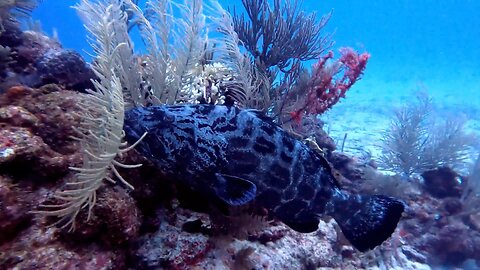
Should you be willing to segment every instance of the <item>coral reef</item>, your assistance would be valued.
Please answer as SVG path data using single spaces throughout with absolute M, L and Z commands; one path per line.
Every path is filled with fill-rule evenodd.
M 38 87 L 50 83 L 54 83 L 63 85 L 67 88 L 79 91 L 83 91 L 87 88 L 93 88 L 90 80 L 96 76 L 94 74 L 80 55 L 80 54 L 74 51 L 65 49 L 55 40 L 39 32 L 31 31 L 21 31 L 18 25 L 13 23 L 4 24 L 4 31 L 0 36 L 0 45 L 1 47 L 0 58 L 7 60 L 1 62 L 0 71 L 0 92 L 4 91 L 13 85 L 20 84 L 32 87 Z
M 377 250 L 382 253 L 376 255 L 381 257 L 371 261 L 366 258 L 362 259 L 365 265 L 392 268 L 396 267 L 407 268 L 408 261 L 428 264 L 434 268 L 444 266 L 461 268 L 468 261 L 480 261 L 478 257 L 478 242 L 480 238 L 478 207 L 478 166 L 474 166 L 468 176 L 462 175 L 448 167 L 441 167 L 424 172 L 421 179 L 412 175 L 409 179 L 399 175 L 386 175 L 375 170 L 374 164 L 361 159 L 334 152 L 331 160 L 334 167 L 341 172 L 344 177 L 339 177 L 339 181 L 346 190 L 361 190 L 366 193 L 375 194 L 387 194 L 401 198 L 406 202 L 409 207 L 398 234 L 389 242 L 390 246 Z M 404 256 L 406 261 L 401 262 L 395 261 Z M 394 247 L 397 240 L 402 248 Z
M 0 99 L 0 106 L 17 110 L 6 110 L 3 117 L 3 122 L 15 125 L 21 124 L 22 127 L 32 128 L 32 131 L 39 136 L 57 152 L 65 154 L 72 154 L 79 150 L 78 144 L 70 138 L 76 134 L 73 127 L 78 126 L 82 121 L 77 113 L 80 109 L 85 96 L 72 91 L 66 91 L 57 85 L 53 84 L 48 84 L 37 89 L 21 86 L 10 87 Z M 58 125 L 59 122 L 65 122 L 65 125 Z M 5 119 L 9 114 L 8 121 Z
M 31 211 L 42 202 L 52 202 L 51 194 L 53 190 L 62 190 L 75 176 L 64 168 L 49 178 L 48 182 L 37 182 L 38 173 L 47 169 L 28 166 L 21 178 L 14 174 L 12 179 L 2 175 L 13 167 L 7 165 L 0 173 L 2 180 L 1 199 L 5 206 L 0 212 L 7 219 L 0 219 L 1 235 L 9 235 L 0 245 L 0 260 L 7 269 L 15 267 L 26 268 L 36 265 L 39 269 L 66 267 L 74 265 L 80 268 L 122 269 L 129 267 L 140 269 L 193 267 L 212 269 L 226 269 L 248 265 L 257 268 L 287 268 L 294 267 L 299 269 L 320 267 L 333 268 L 343 266 L 347 269 L 361 268 L 365 264 L 353 250 L 349 251 L 345 242 L 338 242 L 335 222 L 321 222 L 320 230 L 311 234 L 303 234 L 292 231 L 282 224 L 275 222 L 248 232 L 242 240 L 223 235 L 230 232 L 218 227 L 210 216 L 188 209 L 189 205 L 198 208 L 200 204 L 205 204 L 202 211 L 209 210 L 207 201 L 183 192 L 180 187 L 171 184 L 176 182 L 159 178 L 160 174 L 141 157 L 133 153 L 120 160 L 126 163 L 146 163 L 141 168 L 120 171 L 136 188 L 132 193 L 105 183 L 98 193 L 96 205 L 87 223 L 88 208 L 79 212 L 80 221 L 73 233 L 47 225 L 56 220 L 46 219 L 32 219 Z M 57 129 L 68 134 L 76 134 L 71 125 L 78 125 L 79 115 L 72 112 L 79 110 L 70 103 L 83 104 L 79 101 L 86 98 L 86 94 L 66 90 L 54 85 L 47 85 L 39 89 L 23 87 L 13 87 L 1 96 L 2 123 L 15 127 L 18 135 L 20 128 L 28 131 L 47 147 L 55 147 L 55 140 L 44 141 L 39 133 L 51 134 L 47 130 Z M 62 144 L 71 149 L 62 155 L 69 160 L 67 165 L 81 163 L 78 141 L 64 137 Z M 188 229 L 183 225 L 194 220 L 202 220 L 202 230 Z M 50 155 L 35 150 L 27 160 L 46 158 Z M 338 250 L 343 250 L 346 257 L 342 257 Z M 62 134 L 55 134 L 58 140 L 62 139 Z M 172 197 L 177 197 L 179 202 L 171 201 Z M 27 157 L 19 156 L 15 159 L 23 159 Z M 55 113 L 44 114 L 47 110 Z M 55 122 L 56 126 L 48 124 Z
M 480 159 L 467 177 L 453 165 L 465 161 L 464 149 L 471 138 L 464 133 L 462 122 L 448 121 L 433 128 L 424 124 L 429 104 L 411 105 L 397 114 L 399 122 L 385 138 L 389 153 L 384 156 L 392 165 L 386 167 L 409 176 L 407 182 L 403 175 L 388 176 L 379 172 L 370 157 L 354 157 L 338 151 L 317 117 L 336 104 L 362 75 L 369 57 L 367 53 L 360 54 L 351 49 L 342 49 L 340 59 L 334 60 L 331 53 L 323 54 L 330 44 L 330 36 L 320 34 L 330 14 L 317 21 L 314 16 L 300 12 L 298 1 L 289 1 L 283 6 L 280 1 L 244 0 L 248 18 L 238 14 L 232 17 L 222 8 L 215 19 L 204 15 L 210 11 L 195 0 L 174 4 L 170 1 L 148 1 L 148 12 L 139 9 L 136 1 L 124 0 L 121 8 L 116 1 L 84 1 L 77 7 L 98 42 L 95 48 L 98 56 L 91 69 L 76 52 L 64 50 L 58 42 L 38 32 L 22 31 L 12 19 L 20 13 L 29 13 L 35 1 L 0 1 L 0 173 L 0 269 L 428 269 L 442 265 L 462 267 L 465 261 L 480 261 L 480 216 L 478 212 Z M 258 209 L 222 209 L 172 179 L 168 179 L 135 150 L 123 155 L 122 131 L 123 111 L 127 107 L 176 102 L 223 103 L 261 109 L 276 122 L 299 137 L 330 161 L 338 181 L 346 190 L 400 196 L 409 207 L 401 226 L 389 241 L 367 254 L 360 254 L 347 243 L 334 220 L 322 220 L 317 232 L 305 234 L 295 232 Z M 129 27 L 138 27 L 147 44 L 148 55 L 137 56 L 129 39 Z M 204 36 L 209 27 L 219 30 L 223 37 L 212 40 L 219 43 L 214 52 L 220 56 L 215 58 Z M 320 58 L 310 73 L 300 69 L 300 61 Z M 75 232 L 60 228 L 72 224 L 77 216 Z M 180 36 L 186 37 L 173 45 L 167 40 Z M 427 132 L 437 133 L 423 144 Z M 181 18 L 177 20 L 170 12 L 181 12 Z M 248 50 L 246 55 L 238 46 L 239 41 Z M 418 160 L 419 151 L 430 158 Z M 129 179 L 113 186 L 112 180 Z M 414 173 L 423 173 L 423 183 Z M 40 211 L 54 217 L 37 216 Z M 260 46 L 260 38 L 269 41 Z M 144 164 L 139 167 L 120 164 Z M 77 173 L 68 167 L 79 167 Z M 427 150 L 426 146 L 443 151 Z M 122 189 L 131 185 L 136 189 Z
M 11 240 L 16 236 L 18 232 L 28 227 L 31 221 L 32 215 L 28 212 L 32 207 L 29 194 L 31 190 L 27 187 L 22 187 L 14 184 L 11 178 L 2 175 L 0 178 L 0 203 L 0 218 L 2 221 L 0 224 L 0 245 Z
M 33 168 L 36 173 L 30 172 L 40 179 L 58 175 L 65 175 L 68 171 L 68 166 L 77 159 L 75 152 L 79 149 L 68 137 L 69 124 L 79 123 L 79 118 L 71 114 L 76 108 L 71 106 L 77 101 L 75 93 L 68 91 L 68 97 L 63 99 L 66 95 L 58 95 L 54 93 L 44 92 L 40 89 L 36 90 L 24 87 L 11 87 L 0 99 L 0 123 L 2 127 L 0 138 L 0 171 L 20 176 L 29 173 L 22 167 L 27 166 Z M 68 124 L 56 130 L 59 121 L 63 121 Z M 54 105 L 54 109 L 50 110 L 51 114 L 47 114 L 44 109 Z M 41 102 L 31 102 L 38 98 Z M 65 133 L 55 132 L 56 131 L 65 131 Z M 52 101 L 50 103 L 43 101 Z
M 157 213 L 159 217 L 164 217 L 156 231 L 139 238 L 137 240 L 132 253 L 135 264 L 141 269 L 163 268 L 168 269 L 183 269 L 194 267 L 201 269 L 231 269 L 236 266 L 247 264 L 253 268 L 282 269 L 288 268 L 303 269 L 307 266 L 316 267 L 333 267 L 341 265 L 341 258 L 334 255 L 332 244 L 336 238 L 336 233 L 333 227 L 333 223 L 322 223 L 318 232 L 310 234 L 303 234 L 294 232 L 279 224 L 267 228 L 249 237 L 250 241 L 244 240 L 226 240 L 221 236 L 212 237 L 199 233 L 189 233 L 182 230 L 182 224 L 191 220 L 202 220 L 208 223 L 208 216 L 176 207 L 175 212 L 161 212 Z M 263 240 L 263 244 L 258 242 L 261 238 L 270 240 Z M 285 254 L 279 254 L 278 250 L 284 250 Z M 323 234 L 324 241 L 318 237 Z M 279 237 L 272 237 L 272 235 L 279 235 Z M 166 253 L 165 250 L 173 250 Z
M 427 264 L 434 266 L 446 265 L 455 266 L 459 266 L 467 259 L 479 260 L 478 254 L 478 247 L 480 239 L 480 232 L 476 229 L 469 227 L 464 221 L 461 215 L 454 213 L 460 211 L 461 203 L 457 203 L 456 210 L 451 208 L 452 203 L 445 200 L 446 204 L 440 208 L 441 201 L 428 196 L 422 196 L 422 201 L 418 202 L 410 201 L 411 215 L 405 221 L 403 225 L 404 241 L 410 245 L 414 250 L 425 255 Z
M 133 188 L 118 172 L 116 167 L 129 168 L 134 168 L 142 165 L 126 165 L 115 160 L 116 156 L 129 151 L 133 147 L 126 147 L 123 141 L 123 122 L 125 106 L 119 72 L 115 67 L 119 60 L 118 48 L 123 47 L 123 43 L 113 43 L 110 36 L 114 29 L 115 24 L 110 24 L 106 19 L 103 23 L 97 23 L 88 28 L 92 36 L 98 39 L 93 46 L 98 57 L 92 67 L 98 79 L 92 81 L 95 87 L 95 91 L 90 89 L 85 90 L 88 94 L 80 104 L 78 114 L 83 121 L 75 130 L 75 138 L 80 143 L 83 165 L 69 168 L 75 172 L 75 177 L 67 184 L 66 188 L 58 192 L 53 197 L 61 202 L 42 204 L 38 213 L 48 216 L 60 217 L 58 222 L 63 228 L 68 227 L 71 231 L 75 230 L 76 218 L 82 208 L 88 208 L 87 221 L 92 217 L 92 210 L 97 200 L 97 191 L 105 179 L 115 184 L 117 178 L 123 184 L 133 190 Z M 84 1 L 84 13 L 95 14 L 103 9 L 95 10 Z M 114 12 L 105 7 L 105 15 L 107 19 L 116 15 Z M 115 178 L 110 175 L 110 171 L 114 174 Z
M 50 200 L 52 191 L 64 188 L 65 183 L 69 182 L 73 176 L 67 167 L 81 162 L 78 142 L 68 136 L 75 134 L 72 126 L 78 126 L 80 119 L 77 106 L 87 96 L 74 91 L 65 90 L 55 85 L 47 85 L 38 89 L 19 86 L 12 87 L 0 96 L 0 123 L 2 127 L 0 137 L 0 205 L 0 261 L 3 269 L 12 267 L 50 269 L 73 266 L 97 269 L 101 268 L 114 269 L 123 268 L 126 256 L 118 251 L 119 247 L 138 235 L 141 217 L 132 198 L 122 190 L 103 189 L 97 198 L 97 207 L 90 223 L 81 224 L 76 234 L 69 234 L 59 229 L 46 226 L 54 220 L 33 219 L 32 211 L 46 200 Z M 117 246 L 116 250 L 107 250 L 99 245 L 100 241 L 104 245 Z M 58 153 L 53 148 L 64 151 Z
M 67 245 L 61 241 L 58 233 L 58 229 L 52 228 L 47 228 L 38 225 L 30 227 L 22 232 L 11 242 L 0 246 L 0 263 L 3 269 L 12 269 L 16 268 L 27 269 L 121 269 L 125 268 L 125 257 L 120 250 L 106 250 L 97 244 L 92 244 L 83 246 L 75 245 Z

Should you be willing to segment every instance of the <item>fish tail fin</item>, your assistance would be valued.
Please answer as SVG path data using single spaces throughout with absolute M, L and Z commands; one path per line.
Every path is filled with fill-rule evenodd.
M 405 208 L 404 203 L 396 199 L 387 196 L 379 195 L 371 196 L 348 196 L 349 199 L 340 203 L 341 207 L 346 207 L 351 209 L 339 209 L 333 213 L 334 220 L 336 220 L 345 236 L 354 247 L 360 251 L 366 251 L 372 249 L 381 244 L 390 237 L 396 228 L 399 221 Z

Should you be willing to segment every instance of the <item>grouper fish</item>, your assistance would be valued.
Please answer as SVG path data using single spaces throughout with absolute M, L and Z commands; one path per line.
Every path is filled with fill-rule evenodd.
M 126 112 L 124 128 L 127 141 L 134 144 L 146 131 L 148 133 L 137 146 L 137 150 L 150 160 L 163 172 L 181 181 L 193 190 L 231 206 L 237 206 L 253 203 L 263 208 L 292 229 L 304 233 L 317 231 L 320 217 L 327 215 L 335 219 L 345 236 L 354 247 L 361 251 L 372 249 L 390 237 L 397 225 L 404 210 L 404 203 L 396 199 L 380 195 L 371 196 L 352 194 L 342 191 L 329 163 L 315 150 L 293 137 L 270 119 L 257 111 L 241 109 L 234 106 L 212 105 L 165 105 L 131 109 Z

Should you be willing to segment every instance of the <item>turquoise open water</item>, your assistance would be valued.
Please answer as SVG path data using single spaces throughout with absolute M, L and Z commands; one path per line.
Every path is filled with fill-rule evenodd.
M 330 33 L 334 32 L 335 48 L 347 46 L 351 46 L 361 51 L 366 50 L 372 55 L 363 80 L 377 82 L 380 88 L 390 83 L 402 86 L 406 89 L 385 89 L 385 91 L 410 91 L 419 86 L 428 88 L 432 93 L 442 92 L 457 96 L 465 95 L 473 103 L 480 105 L 480 99 L 477 94 L 480 90 L 480 18 L 480 1 L 472 0 L 444 0 L 440 1 L 428 0 L 415 1 L 409 0 L 397 0 L 393 1 L 381 0 L 332 0 L 328 1 L 305 1 L 303 8 L 305 12 L 315 11 L 320 15 L 333 10 L 333 15 L 325 30 Z M 64 46 L 83 52 L 89 50 L 85 37 L 86 32 L 72 7 L 77 1 L 69 0 L 64 1 L 44 0 L 39 8 L 34 11 L 33 17 L 41 22 L 43 30 L 51 34 L 55 31 Z M 222 0 L 222 6 L 241 6 L 241 0 L 230 1 Z M 371 95 L 369 90 L 362 90 L 362 95 Z M 356 87 L 361 88 L 362 82 Z

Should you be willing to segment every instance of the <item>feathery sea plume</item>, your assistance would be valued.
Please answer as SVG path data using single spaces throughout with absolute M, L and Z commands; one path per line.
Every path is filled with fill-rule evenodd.
M 442 166 L 458 167 L 465 163 L 469 156 L 470 147 L 475 143 L 475 136 L 466 132 L 464 127 L 466 122 L 464 118 L 460 117 L 452 117 L 440 120 L 440 119 L 433 117 L 433 106 L 432 101 L 427 95 L 418 95 L 417 100 L 396 110 L 389 129 L 384 133 L 382 154 L 380 157 L 380 163 L 384 168 L 402 175 L 409 176 L 415 173 L 419 173 Z
M 92 58 L 96 58 L 104 41 L 110 43 L 103 46 L 116 46 L 116 55 L 113 59 L 114 62 L 115 74 L 120 80 L 126 106 L 126 109 L 144 105 L 145 101 L 141 87 L 142 79 L 140 71 L 140 65 L 134 53 L 133 43 L 130 38 L 128 31 L 129 31 L 127 22 L 128 18 L 127 12 L 122 9 L 126 4 L 120 0 L 101 2 L 83 1 L 81 4 L 76 6 L 78 13 L 91 35 L 87 37 L 94 51 Z M 109 27 L 112 33 L 102 33 L 97 23 L 105 19 L 104 14 L 98 11 L 108 9 L 108 13 Z M 105 6 L 110 2 L 109 7 Z
M 110 171 L 127 187 L 134 189 L 118 172 L 115 166 L 126 168 L 134 168 L 142 165 L 127 165 L 114 160 L 117 156 L 133 148 L 135 144 L 126 148 L 126 143 L 123 142 L 124 103 L 121 79 L 118 74 L 121 70 L 117 69 L 120 58 L 119 50 L 127 45 L 116 38 L 115 27 L 118 20 L 124 16 L 115 4 L 108 4 L 101 2 L 94 3 L 87 0 L 83 0 L 75 7 L 86 18 L 85 25 L 91 36 L 91 42 L 96 58 L 92 68 L 98 79 L 93 81 L 96 90 L 89 90 L 79 115 L 84 122 L 80 127 L 76 128 L 78 135 L 76 139 L 80 142 L 83 156 L 83 163 L 81 167 L 71 167 L 70 169 L 76 173 L 73 181 L 67 183 L 65 189 L 56 193 L 53 197 L 62 203 L 56 204 L 43 204 L 37 212 L 46 216 L 54 216 L 60 218 L 57 224 L 61 224 L 63 228 L 75 229 L 75 218 L 84 207 L 88 209 L 88 221 L 96 201 L 96 192 L 105 180 L 116 183 Z
M 222 36 L 216 39 L 220 46 L 217 50 L 220 54 L 220 62 L 229 67 L 234 75 L 234 79 L 226 85 L 229 89 L 228 96 L 234 100 L 239 107 L 266 110 L 271 105 L 269 92 L 270 88 L 270 84 L 267 77 L 262 73 L 258 71 L 256 67 L 252 64 L 252 59 L 247 55 L 241 52 L 240 47 L 243 43 L 239 38 L 234 26 L 233 20 L 229 13 L 221 7 L 222 6 L 216 1 L 212 3 L 211 8 L 215 10 L 218 14 L 216 17 L 212 17 L 213 24 L 215 25 L 217 30 Z
M 163 0 L 156 1 L 156 5 L 152 6 L 152 9 L 157 10 L 157 13 L 161 11 L 164 16 L 159 16 L 159 21 L 157 22 L 160 27 L 155 27 L 145 16 L 144 12 L 134 3 L 130 0 L 124 0 L 129 11 L 132 15 L 132 20 L 131 24 L 138 27 L 139 31 L 147 50 L 147 54 L 142 58 L 142 71 L 143 83 L 148 90 L 144 93 L 146 97 L 146 103 L 154 104 L 158 104 L 167 100 L 164 95 L 168 96 L 167 74 L 169 49 L 168 44 L 169 37 L 168 32 L 172 24 L 170 17 L 164 14 L 168 2 Z M 146 5 L 153 5 L 150 1 Z
M 206 38 L 205 16 L 203 14 L 203 3 L 199 0 L 186 0 L 181 3 L 165 0 L 147 1 L 144 11 L 131 1 L 126 0 L 128 9 L 133 15 L 133 22 L 138 28 L 148 53 L 142 59 L 143 63 L 142 72 L 145 86 L 150 94 L 149 104 L 173 104 L 179 101 L 190 102 L 191 93 L 182 93 L 181 89 L 186 89 L 185 84 L 191 83 L 195 75 L 194 71 L 204 55 L 204 46 Z

